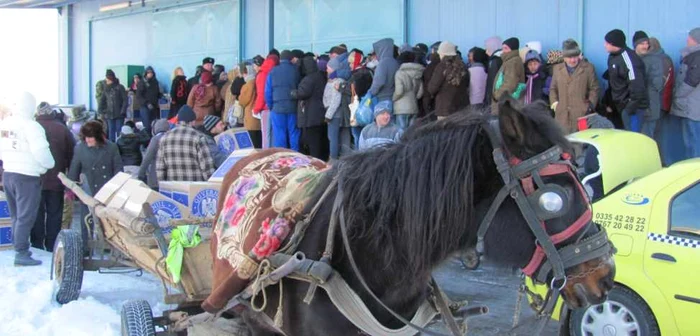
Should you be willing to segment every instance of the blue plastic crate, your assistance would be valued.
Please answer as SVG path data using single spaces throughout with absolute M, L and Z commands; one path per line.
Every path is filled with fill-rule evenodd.
M 0 219 L 8 219 L 10 218 L 10 214 L 8 205 L 7 201 L 3 200 L 1 201 L 0 202 Z

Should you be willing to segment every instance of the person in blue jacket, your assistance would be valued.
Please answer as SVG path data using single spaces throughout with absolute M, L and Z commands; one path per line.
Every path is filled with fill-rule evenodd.
M 281 53 L 280 64 L 271 70 L 266 81 L 264 94 L 266 105 L 271 109 L 270 118 L 273 137 L 272 146 L 277 147 L 288 148 L 299 151 L 299 141 L 301 132 L 297 127 L 297 100 L 292 97 L 292 91 L 297 89 L 300 79 L 299 72 L 294 64 L 291 63 L 293 55 L 290 51 L 286 50 Z

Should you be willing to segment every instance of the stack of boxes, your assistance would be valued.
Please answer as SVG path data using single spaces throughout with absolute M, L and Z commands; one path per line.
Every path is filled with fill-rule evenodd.
M 230 129 L 216 136 L 215 140 L 218 145 L 220 149 L 228 155 L 237 150 L 253 149 L 254 147 L 251 139 L 249 134 L 245 128 L 240 127 Z
M 9 209 L 5 195 L 3 192 L 0 192 L 0 250 L 12 249 L 13 245 L 12 236 L 12 232 L 10 216 Z

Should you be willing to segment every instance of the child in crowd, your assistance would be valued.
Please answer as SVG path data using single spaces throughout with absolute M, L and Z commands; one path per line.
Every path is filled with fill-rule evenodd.
M 539 53 L 534 50 L 529 50 L 525 56 L 526 91 L 524 97 L 524 103 L 529 104 L 535 101 L 540 100 L 548 101 L 549 99 L 548 95 L 547 74 L 543 66 Z
M 359 143 L 359 149 L 361 150 L 389 143 L 396 143 L 403 133 L 401 129 L 391 121 L 392 107 L 391 101 L 386 100 L 378 103 L 374 110 L 374 118 L 375 122 L 364 127 L 361 133 Z

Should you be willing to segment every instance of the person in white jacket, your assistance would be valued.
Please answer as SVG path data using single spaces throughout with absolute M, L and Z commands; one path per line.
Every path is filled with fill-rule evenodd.
M 0 159 L 3 163 L 3 183 L 12 222 L 13 245 L 16 252 L 14 264 L 18 266 L 29 266 L 40 265 L 42 261 L 31 258 L 30 243 L 30 234 L 36 218 L 41 196 L 41 175 L 54 166 L 55 162 L 49 148 L 44 129 L 33 119 L 37 105 L 34 97 L 30 93 L 24 92 L 17 96 L 10 108 L 12 114 L 0 123 Z

